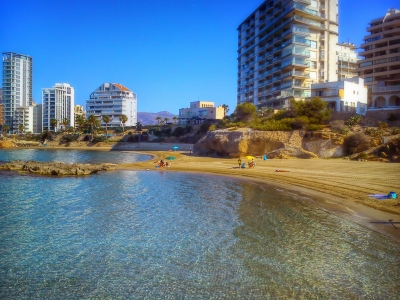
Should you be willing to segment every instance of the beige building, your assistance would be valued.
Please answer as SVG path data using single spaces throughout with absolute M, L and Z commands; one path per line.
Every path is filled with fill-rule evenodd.
M 193 102 L 190 102 L 190 108 L 183 108 L 179 110 L 179 114 L 178 119 L 180 125 L 191 124 L 193 125 L 200 124 L 206 121 L 213 121 L 223 119 L 225 115 L 224 114 L 225 112 L 222 106 L 215 107 L 214 102 L 204 101 L 197 101 Z
M 75 124 L 75 128 L 78 128 L 79 126 L 77 122 L 77 118 L 78 116 L 82 116 L 85 120 L 86 118 L 86 111 L 84 110 L 84 106 L 80 105 L 75 105 L 74 108 L 74 116 Z
M 284 108 L 289 106 L 291 97 L 298 99 L 303 99 L 311 95 L 311 84 L 315 83 L 338 80 L 336 47 L 338 42 L 338 0 L 306 0 L 296 1 L 266 0 L 238 26 L 238 73 L 237 104 L 248 102 L 259 107 Z
M 372 20 L 369 27 L 367 27 L 368 35 L 364 37 L 364 44 L 361 45 L 362 50 L 359 54 L 364 57 L 359 63 L 358 71 L 360 76 L 364 78 L 366 84 L 371 91 L 372 96 L 368 103 L 369 109 L 391 109 L 400 107 L 400 10 L 396 9 L 389 9 L 385 16 Z
M 347 43 L 343 42 L 336 45 L 337 63 L 337 68 L 338 80 L 349 78 L 357 77 L 359 73 L 355 71 L 358 67 L 359 60 L 356 50 L 357 48 L 354 43 Z

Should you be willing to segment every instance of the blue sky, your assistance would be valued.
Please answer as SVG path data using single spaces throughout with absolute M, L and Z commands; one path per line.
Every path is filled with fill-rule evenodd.
M 33 80 L 33 95 L 36 102 L 41 103 L 41 88 L 51 87 L 57 82 L 70 83 L 75 89 L 75 103 L 84 105 L 91 92 L 104 82 L 115 82 L 123 84 L 138 94 L 138 111 L 154 112 L 165 111 L 177 114 L 179 109 L 188 106 L 190 101 L 203 100 L 214 101 L 216 105 L 228 104 L 232 113 L 236 105 L 237 73 L 237 26 L 264 1 L 260 0 L 234 1 L 230 0 L 117 0 L 110 1 L 92 0 L 20 0 L 18 1 L 2 1 L 0 9 L 0 52 L 16 52 L 32 56 L 34 61 Z M 339 42 L 348 41 L 360 45 L 365 34 L 369 20 L 383 16 L 391 6 L 400 9 L 400 2 L 396 0 L 367 1 L 363 0 L 339 0 Z

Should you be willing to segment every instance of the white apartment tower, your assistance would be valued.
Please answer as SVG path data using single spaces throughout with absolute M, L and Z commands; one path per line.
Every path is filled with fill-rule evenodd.
M 237 104 L 246 102 L 252 103 L 258 107 L 284 108 L 289 106 L 289 98 L 302 99 L 310 96 L 310 84 L 338 80 L 336 48 L 338 40 L 338 0 L 266 0 L 238 26 L 238 77 Z
M 107 124 L 110 127 L 118 127 L 122 125 L 119 119 L 120 115 L 126 115 L 128 119 L 124 126 L 136 126 L 137 120 L 137 94 L 133 92 L 124 86 L 118 83 L 104 83 L 90 95 L 90 99 L 86 101 L 86 113 L 87 117 L 94 115 L 101 120 L 102 127 L 106 127 L 102 119 L 103 116 L 111 116 L 111 122 Z
M 337 58 L 338 59 L 337 64 L 337 68 L 338 80 L 344 80 L 342 79 L 357 77 L 359 74 L 355 71 L 358 67 L 358 63 L 360 59 L 357 54 L 356 50 L 357 48 L 354 43 L 347 43 L 343 42 L 338 44 L 337 44 L 336 48 Z
M 10 129 L 16 132 L 19 129 L 13 127 L 16 122 L 14 122 L 14 114 L 17 108 L 22 107 L 29 107 L 32 103 L 32 57 L 26 55 L 10 52 L 4 52 L 2 56 L 3 68 L 2 86 L 3 90 L 3 124 L 10 126 Z M 18 111 L 18 118 L 20 117 L 20 113 Z
M 42 88 L 42 119 L 43 117 L 42 130 L 47 130 L 45 129 L 57 131 L 64 127 L 63 126 L 62 123 L 64 119 L 68 119 L 70 126 L 74 127 L 74 88 L 67 83 L 57 83 L 51 88 Z M 57 119 L 57 126 L 54 128 L 51 121 L 53 119 Z

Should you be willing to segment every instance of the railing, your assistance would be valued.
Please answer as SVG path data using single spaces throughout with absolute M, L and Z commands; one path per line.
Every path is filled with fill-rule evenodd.
M 397 86 L 391 86 L 381 87 L 373 86 L 373 87 L 372 91 L 375 92 L 385 92 L 400 91 L 400 85 L 395 85 Z

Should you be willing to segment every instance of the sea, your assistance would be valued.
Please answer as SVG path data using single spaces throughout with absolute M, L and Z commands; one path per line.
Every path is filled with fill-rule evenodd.
M 0 299 L 400 299 L 400 243 L 390 238 L 315 206 L 313 200 L 276 187 L 228 177 L 174 172 L 155 169 L 145 171 L 124 170 L 102 172 L 94 175 L 79 177 L 57 177 L 32 175 L 4 171 L 0 172 Z M 0 150 L 0 161 L 25 160 L 94 163 L 106 162 L 113 163 L 131 162 L 149 160 L 150 156 L 133 152 L 36 149 Z

